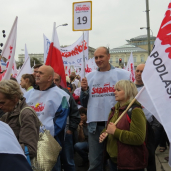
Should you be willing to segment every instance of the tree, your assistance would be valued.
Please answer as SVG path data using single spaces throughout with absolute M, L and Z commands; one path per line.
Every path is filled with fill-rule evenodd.
M 34 63 L 37 64 L 43 64 L 36 58 L 32 57 L 30 61 L 31 67 L 35 66 L 34 65 Z

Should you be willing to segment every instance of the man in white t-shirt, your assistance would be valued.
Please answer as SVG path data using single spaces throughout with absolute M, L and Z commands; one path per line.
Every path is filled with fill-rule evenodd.
M 87 116 L 88 130 L 89 152 L 89 171 L 102 171 L 103 169 L 103 157 L 104 143 L 99 143 L 99 137 L 101 132 L 105 127 L 105 122 L 107 121 L 109 113 L 111 109 L 116 103 L 114 95 L 114 85 L 120 80 L 129 80 L 130 78 L 130 72 L 127 71 L 122 69 L 114 68 L 109 62 L 110 57 L 109 50 L 105 47 L 98 47 L 94 53 L 95 58 L 95 62 L 98 67 L 98 70 L 90 73 L 86 76 L 88 78 L 83 78 L 81 84 L 81 89 L 82 87 L 80 99 L 82 106 L 87 108 Z

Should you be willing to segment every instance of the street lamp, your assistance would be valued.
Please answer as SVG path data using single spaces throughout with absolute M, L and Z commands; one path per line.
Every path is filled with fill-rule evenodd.
M 150 30 L 152 34 L 152 38 L 153 36 L 153 32 L 150 28 L 144 27 L 140 27 L 140 29 L 150 29 Z
M 61 25 L 58 25 L 56 28 L 56 29 L 61 26 L 67 26 L 69 24 L 65 23 Z
M 150 11 L 149 8 L 149 2 L 150 1 L 146 0 L 146 11 L 144 12 L 146 12 L 147 26 L 147 32 L 148 46 L 148 54 L 149 56 L 151 52 L 150 41 L 150 25 L 149 12 Z

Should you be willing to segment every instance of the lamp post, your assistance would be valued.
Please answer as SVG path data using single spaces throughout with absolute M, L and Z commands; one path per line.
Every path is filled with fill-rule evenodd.
M 56 29 L 61 26 L 67 26 L 69 24 L 65 23 L 64 24 L 58 25 L 56 28 Z
M 147 25 L 147 31 L 148 45 L 148 54 L 149 56 L 151 52 L 150 41 L 150 27 L 149 14 L 149 10 L 150 12 L 149 8 L 149 4 L 148 0 L 146 0 L 146 9 L 145 13 L 146 11 Z
M 144 27 L 140 27 L 140 29 L 150 29 L 152 36 L 153 38 L 153 32 L 150 28 Z

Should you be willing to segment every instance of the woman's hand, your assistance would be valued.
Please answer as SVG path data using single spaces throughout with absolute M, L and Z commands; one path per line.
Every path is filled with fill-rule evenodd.
M 100 143 L 103 142 L 104 139 L 106 138 L 107 134 L 108 133 L 104 132 L 100 135 L 99 140 Z
M 109 134 L 114 134 L 114 133 L 116 129 L 116 125 L 114 123 L 110 122 L 107 127 L 106 133 L 107 132 Z
M 83 121 L 80 121 L 79 126 L 82 127 L 83 125 Z

